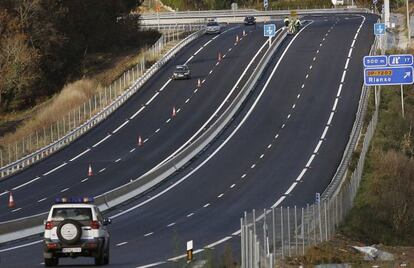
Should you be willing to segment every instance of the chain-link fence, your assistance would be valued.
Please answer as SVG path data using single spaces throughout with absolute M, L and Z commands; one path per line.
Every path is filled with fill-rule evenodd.
M 362 135 L 362 123 L 368 100 L 369 92 L 367 87 L 363 86 L 363 92 L 367 92 L 366 96 L 362 94 L 360 105 L 352 132 L 349 145 L 346 150 L 354 151 L 357 144 L 356 140 L 364 137 L 362 147 L 357 166 L 348 179 L 346 171 L 342 173 L 340 182 L 334 180 L 335 188 L 329 188 L 328 194 L 324 194 L 319 202 L 302 207 L 274 207 L 259 212 L 254 210 L 250 213 L 246 213 L 241 219 L 241 262 L 243 268 L 274 267 L 278 261 L 291 256 L 304 255 L 306 248 L 328 240 L 334 235 L 338 227 L 352 207 L 362 176 L 366 155 L 378 121 L 378 112 L 379 94 L 378 94 L 373 115 L 367 127 L 364 135 Z M 378 42 L 375 40 L 369 55 L 375 55 Z M 342 161 L 341 165 L 348 167 L 349 160 Z M 345 152 L 344 159 L 352 155 Z
M 28 135 L 18 140 L 0 143 L 0 178 L 11 174 L 20 169 L 33 163 L 55 151 L 78 137 L 88 130 L 90 126 L 79 131 L 79 127 L 87 123 L 110 106 L 112 106 L 111 112 L 121 105 L 131 94 L 125 95 L 126 91 L 130 89 L 139 81 L 139 85 L 143 84 L 147 78 L 156 71 L 153 66 L 149 66 L 149 63 L 156 62 L 167 49 L 194 32 L 203 28 L 204 26 L 200 24 L 192 24 L 190 25 L 181 25 L 165 27 L 162 31 L 162 35 L 142 56 L 138 63 L 134 66 L 126 71 L 108 86 L 99 90 L 89 99 L 77 107 L 60 116 L 57 120 L 34 131 Z M 91 127 L 103 118 L 97 117 L 94 124 L 90 124 Z M 25 157 L 32 154 L 37 154 L 26 161 Z M 76 131 L 75 136 L 70 134 Z M 59 141 L 65 138 L 65 141 Z M 71 136 L 66 139 L 69 134 Z M 142 79 L 145 74 L 145 79 Z

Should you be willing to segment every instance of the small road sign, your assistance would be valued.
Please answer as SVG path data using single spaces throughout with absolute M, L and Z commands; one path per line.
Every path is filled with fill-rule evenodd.
M 389 65 L 392 66 L 400 66 L 409 65 L 409 66 L 413 65 L 413 55 L 409 54 L 405 54 L 401 55 L 389 55 Z
M 268 0 L 264 0 L 263 3 L 265 9 L 267 9 L 269 5 Z
M 366 86 L 383 85 L 397 85 L 412 84 L 414 83 L 413 74 L 413 67 L 409 66 L 400 66 L 396 67 L 385 67 L 369 68 L 365 68 L 364 73 L 364 82 Z
M 373 5 L 376 5 L 378 2 L 378 0 L 373 0 Z
M 321 198 L 321 197 L 320 193 L 316 193 L 315 196 L 315 202 L 316 204 L 320 204 Z
M 387 56 L 385 55 L 381 55 L 377 56 L 365 56 L 363 59 L 364 68 L 365 67 L 378 67 L 387 66 L 388 60 Z
M 383 35 L 385 34 L 386 26 L 385 28 L 385 23 L 375 23 L 374 26 L 374 34 L 377 35 Z
M 276 25 L 274 24 L 265 24 L 264 27 L 264 36 L 267 37 L 274 37 L 276 33 Z

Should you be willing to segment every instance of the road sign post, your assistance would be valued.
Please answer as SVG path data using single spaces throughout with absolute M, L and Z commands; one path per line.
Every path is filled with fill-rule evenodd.
M 400 87 L 401 101 L 402 113 L 402 117 L 405 118 L 404 103 L 404 97 L 403 90 L 403 86 L 401 83 Z
M 264 35 L 265 37 L 269 37 L 269 48 L 271 45 L 271 38 L 275 36 L 276 34 L 276 25 L 274 24 L 265 24 L 264 27 Z

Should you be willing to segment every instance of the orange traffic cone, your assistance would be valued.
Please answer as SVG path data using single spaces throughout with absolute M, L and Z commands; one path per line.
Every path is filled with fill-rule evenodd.
M 201 87 L 201 79 L 199 79 L 198 78 L 197 87 Z
M 142 139 L 140 135 L 138 138 L 138 146 L 142 146 Z
M 12 192 L 10 190 L 9 193 L 9 199 L 8 206 L 9 208 L 13 208 L 15 207 L 15 203 Z
M 218 61 L 221 61 L 222 57 L 220 51 L 218 54 Z
M 172 117 L 175 117 L 176 115 L 176 110 L 174 106 L 172 112 Z
M 93 173 L 92 168 L 90 163 L 89 165 L 88 171 L 88 175 L 89 177 L 93 176 Z

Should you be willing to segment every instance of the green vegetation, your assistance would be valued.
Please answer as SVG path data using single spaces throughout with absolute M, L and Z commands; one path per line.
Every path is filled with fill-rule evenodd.
M 64 0 L 60 1 L 50 0 L 1 0 L 0 5 L 0 111 L 6 112 L 23 110 L 43 101 L 62 89 L 65 84 L 72 82 L 83 76 L 84 61 L 96 52 L 106 53 L 141 47 L 157 38 L 159 33 L 154 32 L 144 35 L 136 30 L 139 16 L 129 17 L 119 20 L 120 17 L 127 14 L 141 4 L 141 1 L 123 0 Z
M 400 87 L 391 86 L 382 88 L 379 122 L 366 161 L 362 183 L 357 195 L 354 206 L 341 231 L 350 238 L 368 243 L 380 243 L 388 245 L 414 245 L 414 138 L 413 134 L 414 112 L 414 89 L 411 85 L 404 88 L 405 115 L 402 119 L 401 110 Z

